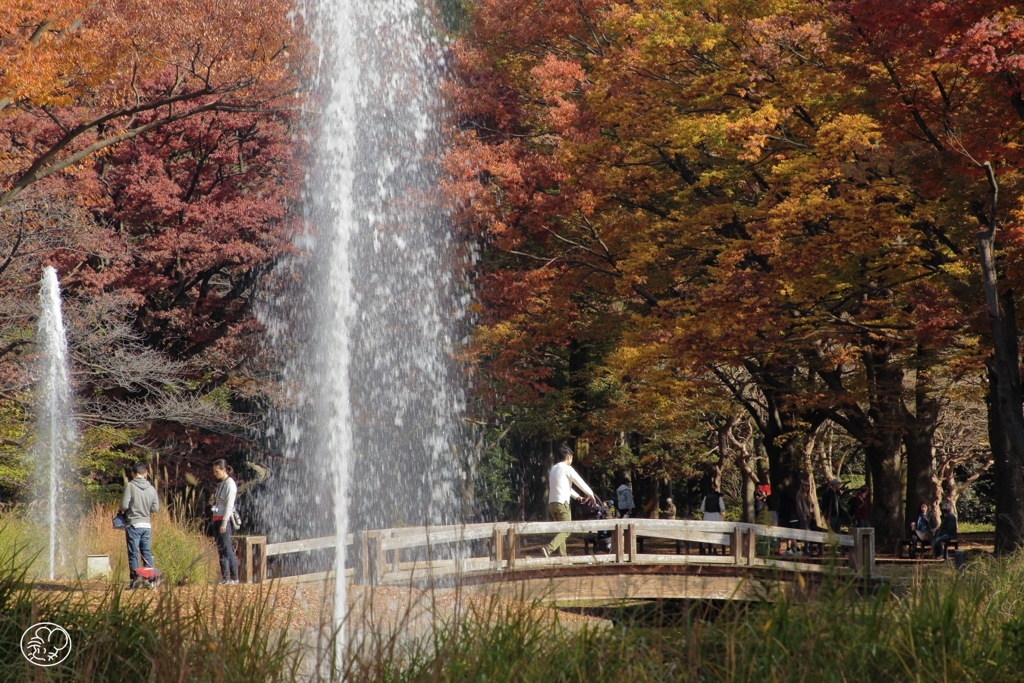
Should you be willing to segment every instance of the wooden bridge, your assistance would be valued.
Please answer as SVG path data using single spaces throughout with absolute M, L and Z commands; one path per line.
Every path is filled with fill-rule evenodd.
M 357 532 L 346 537 L 348 564 L 346 580 L 357 584 L 407 586 L 458 585 L 467 591 L 496 592 L 563 602 L 636 598 L 760 599 L 782 586 L 816 584 L 829 572 L 872 580 L 875 567 L 873 529 L 855 529 L 851 536 L 740 523 L 626 518 L 622 519 L 562 522 L 492 523 L 436 527 L 410 527 Z M 337 547 L 336 536 L 269 544 L 261 537 L 239 537 L 243 580 L 266 581 L 268 557 Z M 563 532 L 582 535 L 590 542 L 602 531 L 610 535 L 611 551 L 547 557 L 526 541 L 547 542 L 552 535 Z M 817 550 L 815 555 L 778 556 L 773 549 L 785 542 Z M 285 581 L 331 579 L 333 572 L 276 578 Z

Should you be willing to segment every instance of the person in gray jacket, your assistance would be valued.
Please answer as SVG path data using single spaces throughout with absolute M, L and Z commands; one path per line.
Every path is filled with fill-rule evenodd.
M 131 582 L 130 587 L 137 586 L 137 573 L 140 553 L 145 566 L 153 568 L 154 562 L 151 552 L 151 514 L 159 510 L 159 499 L 155 489 L 148 480 L 148 468 L 145 462 L 140 461 L 133 467 L 133 477 L 126 486 L 121 501 L 120 510 L 126 513 L 127 520 L 126 537 Z

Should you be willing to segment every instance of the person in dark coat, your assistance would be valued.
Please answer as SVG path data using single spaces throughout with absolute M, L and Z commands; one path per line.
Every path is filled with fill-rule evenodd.
M 852 502 L 852 511 L 853 523 L 856 527 L 863 528 L 870 527 L 870 513 L 867 498 L 869 490 L 867 486 L 862 486 L 859 490 Z
M 841 503 L 841 480 L 837 478 L 833 478 L 829 483 L 829 487 L 824 493 L 821 500 L 821 511 L 831 530 L 835 533 L 840 533 L 842 508 Z
M 950 503 L 945 502 L 940 505 L 940 509 L 942 514 L 942 520 L 939 527 L 935 532 L 933 543 L 933 556 L 938 558 L 938 553 L 942 548 L 944 560 L 946 557 L 946 551 L 944 547 L 944 543 L 956 540 L 958 528 L 957 519 Z

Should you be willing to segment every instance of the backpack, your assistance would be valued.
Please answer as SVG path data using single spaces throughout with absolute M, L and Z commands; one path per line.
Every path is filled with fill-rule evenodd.
M 721 506 L 720 505 L 720 496 L 714 493 L 710 493 L 705 498 L 704 504 L 705 512 L 720 513 Z

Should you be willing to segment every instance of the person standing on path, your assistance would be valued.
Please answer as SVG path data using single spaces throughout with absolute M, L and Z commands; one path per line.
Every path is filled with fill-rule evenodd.
M 866 486 L 862 486 L 851 503 L 853 523 L 857 528 L 865 528 L 870 527 L 870 513 L 867 501 L 867 496 L 870 489 Z
M 222 458 L 213 462 L 213 475 L 220 483 L 216 491 L 210 533 L 216 540 L 220 562 L 222 578 L 219 584 L 226 585 L 238 584 L 238 569 L 232 541 L 233 520 L 237 487 L 233 477 L 233 470 Z
M 632 516 L 634 508 L 634 503 L 631 489 L 628 482 L 625 482 L 616 489 L 617 501 L 618 503 L 617 508 L 621 517 L 626 518 Z
M 700 506 L 700 510 L 703 514 L 703 521 L 722 521 L 722 516 L 726 508 L 724 500 L 716 488 L 712 487 L 710 493 L 703 498 Z
M 841 480 L 837 478 L 833 478 L 829 483 L 829 487 L 823 494 L 821 502 L 821 509 L 824 517 L 828 524 L 830 529 L 836 534 L 840 533 L 841 519 L 842 510 L 841 503 Z
M 159 511 L 159 499 L 155 489 L 148 480 L 148 468 L 145 462 L 139 461 L 134 466 L 131 479 L 124 489 L 119 510 L 125 512 L 127 519 L 127 526 L 125 530 L 130 574 L 130 588 L 136 587 L 138 579 L 136 571 L 139 567 L 140 554 L 145 566 L 154 568 L 154 562 L 151 552 L 151 514 Z
M 569 503 L 570 498 L 580 499 L 585 503 L 595 504 L 596 500 L 595 494 L 572 467 L 573 452 L 567 445 L 563 444 L 560 449 L 561 460 L 551 468 L 549 475 L 549 511 L 553 521 L 571 521 L 571 515 Z M 570 534 L 565 532 L 556 535 L 552 541 L 542 549 L 544 556 L 548 557 L 556 551 L 562 556 L 567 556 L 566 541 Z M 586 497 L 580 495 L 571 488 L 574 484 L 585 493 Z

